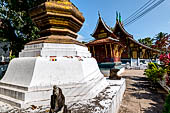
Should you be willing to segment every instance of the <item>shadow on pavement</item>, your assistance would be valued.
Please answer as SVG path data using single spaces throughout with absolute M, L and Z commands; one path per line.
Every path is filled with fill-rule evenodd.
M 160 85 L 157 85 L 156 89 L 153 89 L 151 86 L 150 82 L 145 77 L 133 76 L 134 77 L 130 77 L 130 79 L 135 81 L 137 81 L 131 84 L 129 84 L 135 88 L 131 88 L 132 90 L 134 89 L 138 89 L 138 93 L 134 92 L 136 93 L 132 93 L 129 95 L 133 96 L 138 99 L 142 101 L 143 104 L 145 101 L 145 100 L 153 102 L 148 104 L 150 104 L 150 107 L 144 108 L 143 108 L 142 104 L 141 107 L 141 111 L 144 113 L 162 113 L 163 107 L 165 100 L 167 94 Z

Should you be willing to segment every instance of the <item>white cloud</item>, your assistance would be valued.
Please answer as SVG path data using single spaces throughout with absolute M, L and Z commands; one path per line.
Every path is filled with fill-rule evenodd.
M 83 41 L 85 40 L 85 37 L 81 36 L 83 35 L 78 34 L 77 40 L 82 42 Z

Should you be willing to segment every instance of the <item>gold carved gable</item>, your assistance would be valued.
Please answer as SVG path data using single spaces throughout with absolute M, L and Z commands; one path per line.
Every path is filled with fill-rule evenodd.
M 98 38 L 103 38 L 107 37 L 107 33 L 100 33 L 99 35 L 98 33 Z

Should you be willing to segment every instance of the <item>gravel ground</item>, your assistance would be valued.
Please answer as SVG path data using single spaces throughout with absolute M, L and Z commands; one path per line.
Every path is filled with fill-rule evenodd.
M 25 109 L 19 109 L 12 106 L 8 104 L 1 102 L 0 103 L 0 113 L 49 113 L 49 108 L 50 110 L 49 106 L 30 106 L 29 108 Z
M 158 85 L 157 89 L 152 89 L 150 83 L 145 76 L 144 74 L 143 76 L 144 71 L 142 70 L 127 70 L 121 75 L 125 78 L 126 78 L 127 89 L 126 89 L 122 103 L 120 108 L 119 113 L 162 113 L 163 107 L 167 93 L 159 86 Z

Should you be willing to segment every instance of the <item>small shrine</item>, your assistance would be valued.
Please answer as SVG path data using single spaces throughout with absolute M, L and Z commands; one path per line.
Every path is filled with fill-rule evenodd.
M 159 51 L 153 48 L 151 48 L 140 43 L 136 41 L 133 37 L 133 35 L 129 34 L 125 29 L 121 20 L 121 16 L 117 14 L 116 21 L 116 23 L 114 27 L 110 27 L 107 25 L 99 14 L 99 18 L 95 29 L 91 36 L 95 38 L 95 40 L 91 41 L 86 44 L 91 52 L 93 57 L 99 62 L 97 63 L 106 62 L 120 62 L 125 63 L 129 62 L 132 65 L 133 62 L 136 62 L 136 65 L 140 65 L 140 61 L 141 62 L 146 60 L 149 61 L 152 59 L 156 59 L 159 52 Z
M 90 42 L 86 44 L 91 52 L 93 57 L 95 57 L 98 63 L 105 62 L 121 62 L 121 55 L 124 49 L 125 49 L 124 45 L 121 44 L 119 40 L 119 36 L 118 38 L 113 32 L 106 24 L 100 15 L 99 13 L 99 17 L 97 25 L 95 30 L 92 35 L 95 39 L 95 40 Z

